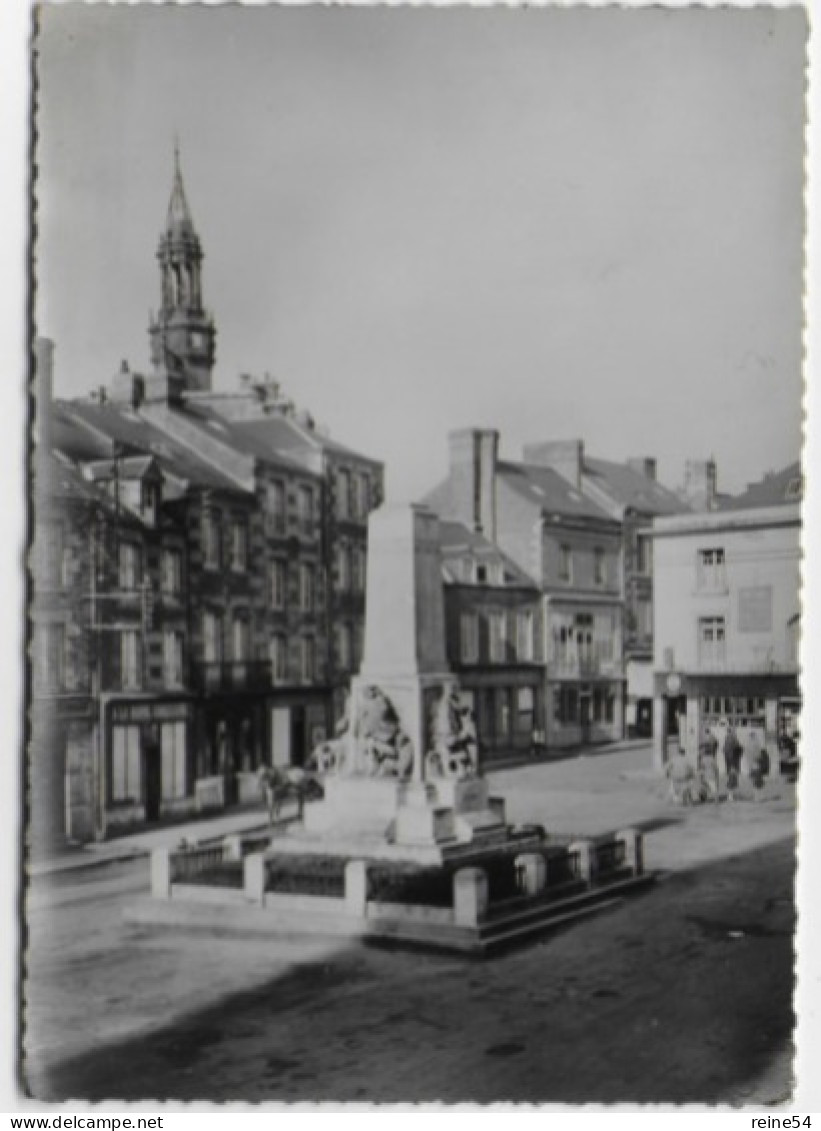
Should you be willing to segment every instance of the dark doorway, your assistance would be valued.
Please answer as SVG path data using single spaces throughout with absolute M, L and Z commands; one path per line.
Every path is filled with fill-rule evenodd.
M 581 743 L 585 744 L 589 741 L 590 735 L 591 709 L 591 695 L 582 693 L 579 698 L 580 720 L 580 731 Z
M 291 710 L 291 760 L 293 765 L 298 766 L 304 765 L 305 759 L 306 735 L 305 707 L 294 706 Z
M 160 818 L 162 786 L 160 743 L 153 737 L 145 739 L 143 746 L 145 767 L 145 812 L 147 821 L 154 821 Z

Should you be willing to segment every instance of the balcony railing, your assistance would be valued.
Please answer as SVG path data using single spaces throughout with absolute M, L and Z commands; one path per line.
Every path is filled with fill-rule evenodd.
M 266 690 L 272 686 L 271 662 L 265 661 L 208 662 L 192 664 L 192 683 L 195 690 L 204 692 L 247 691 Z

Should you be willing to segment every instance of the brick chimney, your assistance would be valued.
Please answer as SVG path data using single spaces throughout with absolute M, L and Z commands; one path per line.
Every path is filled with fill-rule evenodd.
M 480 532 L 491 541 L 496 541 L 496 475 L 499 435 L 498 431 L 490 429 L 463 429 L 449 433 L 449 474 L 454 517 L 474 531 Z
M 717 470 L 715 459 L 703 460 L 688 459 L 685 464 L 685 479 L 682 493 L 687 503 L 696 511 L 708 511 L 714 509 L 717 490 Z
M 529 464 L 551 468 L 573 485 L 576 489 L 580 489 L 584 460 L 584 443 L 580 438 L 575 440 L 540 442 L 523 446 L 523 461 Z
M 657 460 L 653 457 L 636 457 L 627 459 L 627 464 L 632 470 L 655 482 L 657 473 Z
M 49 338 L 37 337 L 34 344 L 35 362 L 35 371 L 34 378 L 36 403 L 35 414 L 35 441 L 44 455 L 50 450 L 51 432 L 51 418 L 53 402 L 53 365 L 54 343 Z

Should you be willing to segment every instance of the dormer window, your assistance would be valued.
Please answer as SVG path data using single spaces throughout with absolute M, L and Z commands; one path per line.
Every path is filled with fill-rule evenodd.
M 798 476 L 790 479 L 785 492 L 785 498 L 788 500 L 793 500 L 800 499 L 802 494 L 802 477 Z
M 155 525 L 157 518 L 157 511 L 159 504 L 159 489 L 156 483 L 152 482 L 143 482 L 141 491 L 140 506 L 141 515 L 146 523 L 150 525 Z
M 474 579 L 477 584 L 485 584 L 488 580 L 488 567 L 484 564 L 476 563 L 474 567 Z

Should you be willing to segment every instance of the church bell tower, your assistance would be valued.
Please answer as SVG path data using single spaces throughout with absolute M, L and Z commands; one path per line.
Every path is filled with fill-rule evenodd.
M 161 276 L 161 307 L 156 317 L 152 316 L 149 329 L 152 363 L 156 372 L 182 391 L 210 391 L 215 357 L 216 330 L 211 316 L 202 306 L 201 275 L 203 252 L 191 218 L 181 172 L 178 145 L 174 147 L 174 176 L 165 229 L 160 238 L 157 255 Z

